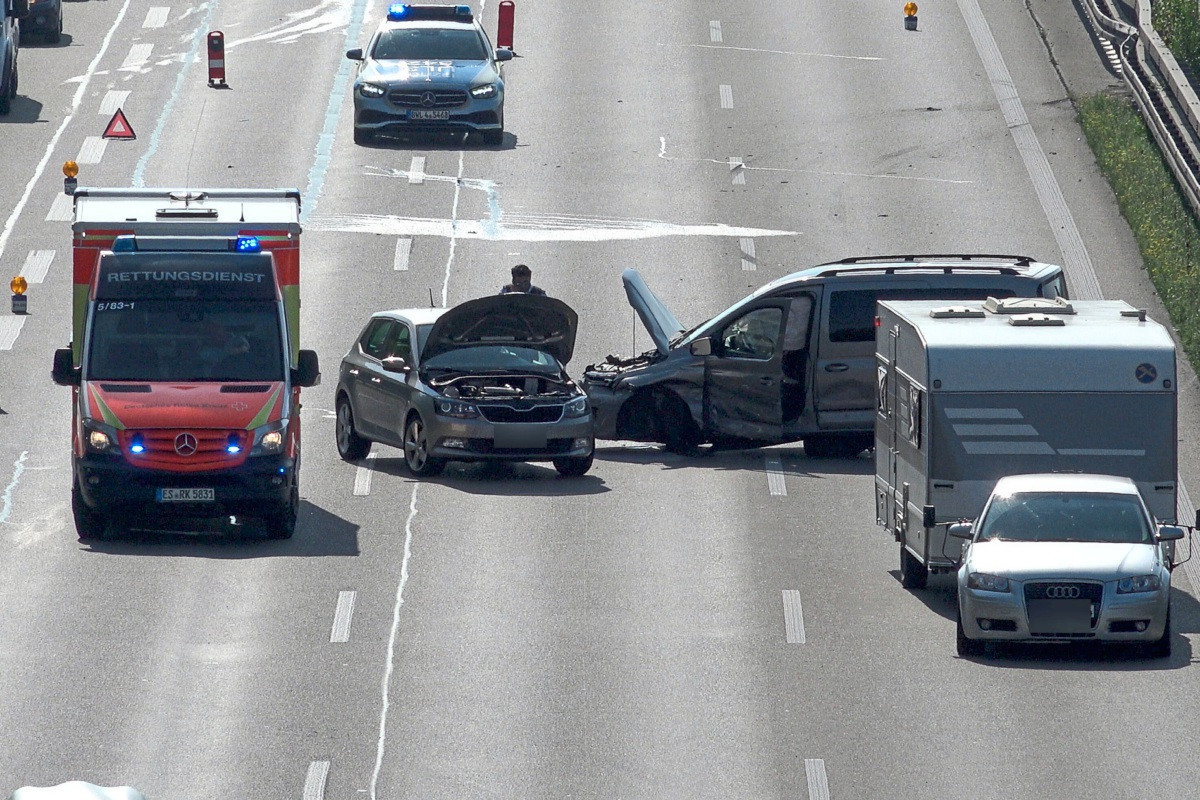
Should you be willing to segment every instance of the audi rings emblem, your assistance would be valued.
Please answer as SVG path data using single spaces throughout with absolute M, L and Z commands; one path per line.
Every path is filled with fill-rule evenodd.
M 1045 597 L 1053 599 L 1075 599 L 1080 597 L 1081 591 L 1078 586 L 1069 586 L 1060 585 L 1056 586 L 1048 586 L 1045 591 Z
M 421 94 L 421 105 L 428 108 L 434 106 L 436 103 L 436 96 L 432 91 L 427 91 Z
M 174 448 L 177 453 L 182 456 L 191 456 L 196 452 L 198 445 L 197 439 L 193 434 L 184 432 L 176 436 L 174 442 Z

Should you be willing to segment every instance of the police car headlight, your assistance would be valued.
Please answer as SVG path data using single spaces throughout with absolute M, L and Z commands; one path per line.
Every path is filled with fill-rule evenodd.
M 1011 591 L 1011 583 L 1007 577 L 993 575 L 985 573 L 970 573 L 968 576 L 968 587 L 974 589 L 987 591 L 1007 593 Z
M 589 410 L 587 395 L 583 395 L 572 400 L 564 405 L 563 417 L 576 418 L 586 416 Z
M 83 423 L 85 440 L 88 451 L 96 453 L 105 453 L 115 448 L 118 438 L 116 428 L 92 419 L 85 419 Z
M 386 87 L 371 83 L 364 83 L 359 85 L 358 90 L 363 97 L 372 98 L 378 98 L 383 96 L 387 91 Z
M 438 415 L 459 418 L 474 418 L 479 416 L 478 409 L 473 404 L 457 400 L 444 399 L 440 399 L 435 402 L 435 410 Z
M 250 455 L 272 455 L 282 452 L 284 446 L 286 429 L 288 424 L 287 420 L 279 420 L 254 429 L 254 439 Z
M 487 84 L 471 88 L 470 93 L 475 99 L 482 99 L 491 97 L 497 94 L 498 88 L 496 84 Z
M 1158 575 L 1144 575 L 1132 577 L 1124 578 L 1117 582 L 1117 593 L 1122 594 L 1148 592 L 1156 591 L 1161 588 L 1161 581 Z

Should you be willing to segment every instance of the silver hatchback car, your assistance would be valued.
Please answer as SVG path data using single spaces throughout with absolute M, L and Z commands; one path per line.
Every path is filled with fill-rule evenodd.
M 336 441 L 340 457 L 353 462 L 365 456 L 374 441 L 402 448 L 407 467 L 416 476 L 436 476 L 449 461 L 550 461 L 562 476 L 584 475 L 592 466 L 594 443 L 593 419 L 587 397 L 564 370 L 572 355 L 578 315 L 562 301 L 544 296 L 506 294 L 470 300 L 451 309 L 426 308 L 385 311 L 374 314 L 342 360 L 336 396 Z
M 366 47 L 347 50 L 346 57 L 360 63 L 353 88 L 355 143 L 368 144 L 376 134 L 448 131 L 478 135 L 485 145 L 500 145 L 504 134 L 504 86 L 500 64 L 513 58 L 511 49 L 494 48 L 468 5 L 390 4 L 386 17 Z
M 1079 642 L 1088 641 L 1136 643 L 1153 658 L 1170 655 L 1170 588 L 1172 543 L 1185 535 L 1182 527 L 1155 524 L 1132 479 L 1105 475 L 1055 473 L 1008 476 L 998 481 L 977 522 L 951 525 L 949 535 L 967 540 L 958 576 L 957 650 L 960 655 L 980 655 L 987 641 Z

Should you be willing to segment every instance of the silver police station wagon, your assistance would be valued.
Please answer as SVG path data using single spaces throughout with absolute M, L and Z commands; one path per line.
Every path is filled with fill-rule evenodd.
M 494 47 L 467 5 L 390 4 L 386 18 L 373 35 L 367 47 L 347 50 L 346 57 L 360 63 L 353 88 L 355 143 L 367 144 L 378 134 L 445 131 L 478 135 L 486 145 L 500 145 L 504 137 L 504 86 L 499 63 L 513 59 L 512 50 Z

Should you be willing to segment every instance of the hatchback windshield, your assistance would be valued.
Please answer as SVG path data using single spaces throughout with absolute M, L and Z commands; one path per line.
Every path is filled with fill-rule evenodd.
M 556 375 L 562 367 L 553 356 L 533 348 L 511 345 L 483 345 L 456 349 L 436 355 L 424 362 L 425 369 L 473 372 L 502 371 L 509 372 L 535 372 Z
M 133 301 L 97 301 L 93 308 L 87 376 L 88 380 L 177 381 L 281 381 L 284 377 L 283 345 L 277 304 L 269 301 L 146 299 Z
M 482 61 L 488 58 L 487 50 L 479 36 L 473 29 L 458 29 L 414 28 L 410 29 L 395 29 L 382 31 L 371 55 L 377 60 L 435 60 L 458 61 Z
M 1153 533 L 1138 497 L 1125 494 L 1044 492 L 1040 493 L 1020 493 L 994 498 L 980 524 L 978 540 L 1107 542 L 1116 543 L 1148 543 L 1153 541 Z

